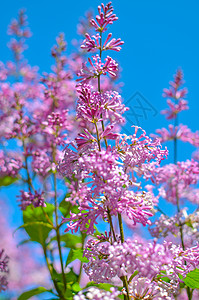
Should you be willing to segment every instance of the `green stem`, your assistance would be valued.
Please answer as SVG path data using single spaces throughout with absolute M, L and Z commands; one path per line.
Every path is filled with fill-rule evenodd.
M 113 235 L 114 241 L 116 241 L 116 237 L 113 224 L 110 212 L 109 208 L 108 207 L 107 214 L 108 212 L 108 217 L 110 225 L 111 231 Z
M 82 266 L 83 268 L 83 263 L 81 260 L 80 268 L 77 281 L 79 284 L 81 279 L 83 269 Z M 84 243 L 86 236 L 86 234 L 85 233 L 81 233 L 82 241 L 82 251 L 84 248 Z
M 95 125 L 96 131 L 97 139 L 99 150 L 100 152 L 101 150 L 101 146 L 100 141 L 98 128 L 96 122 L 94 123 Z
M 49 272 L 55 288 L 61 300 L 65 300 L 65 298 L 63 296 L 61 291 L 60 291 L 56 281 L 53 278 L 52 268 L 51 264 L 50 264 L 48 259 L 46 245 L 44 245 L 43 248 L 44 255 L 47 267 Z
M 57 202 L 57 186 L 56 175 L 57 174 L 53 173 L 54 192 L 55 193 L 54 197 L 55 207 L 55 212 L 56 232 L 57 241 L 59 254 L 60 261 L 62 273 L 63 282 L 64 286 L 64 292 L 67 288 L 66 281 L 64 270 L 63 260 L 62 256 L 61 245 L 59 229 L 58 219 Z M 55 149 L 53 146 L 53 162 L 55 162 Z
M 181 242 L 181 244 L 184 251 L 185 249 L 184 239 L 183 232 L 183 225 L 179 219 L 180 236 Z M 177 138 L 175 135 L 174 140 L 174 164 L 177 164 Z M 176 187 L 176 201 L 178 214 L 180 212 L 180 208 L 179 197 L 177 186 Z M 190 300 L 192 299 L 192 295 L 191 291 L 189 287 L 186 288 L 187 292 L 188 300 Z M 174 127 L 177 127 L 178 125 L 178 116 L 176 113 L 176 118 L 174 120 Z M 186 266 L 186 261 L 185 264 Z M 175 100 L 177 100 L 176 98 Z
M 185 249 L 183 233 L 183 227 L 181 221 L 179 221 L 180 234 L 181 244 L 184 251 Z M 174 164 L 177 164 L 177 138 L 175 135 L 174 140 Z M 180 211 L 179 195 L 178 193 L 177 184 L 176 187 L 176 202 L 178 214 Z M 176 113 L 176 117 L 174 121 L 174 125 L 175 127 L 178 126 L 178 117 Z
M 187 290 L 188 300 L 192 300 L 192 293 L 189 287 L 187 287 Z
M 121 279 L 123 282 L 123 286 L 126 290 L 127 295 L 124 295 L 124 299 L 126 300 L 130 300 L 129 290 L 128 285 L 127 276 L 122 276 Z M 124 242 L 124 233 L 123 228 L 122 217 L 120 213 L 118 213 L 118 218 L 120 231 L 121 241 L 122 245 Z
M 28 165 L 28 161 L 26 153 L 26 147 L 24 139 L 22 139 L 22 143 L 24 151 L 25 165 L 25 167 L 27 175 L 27 181 L 29 189 L 35 191 L 34 187 L 33 186 L 31 177 L 29 171 Z
M 100 49 L 100 53 L 99 55 L 101 60 L 102 54 L 102 32 L 100 32 L 100 47 L 99 51 Z M 101 93 L 100 77 L 101 76 L 99 73 L 98 78 L 98 92 Z M 101 122 L 103 132 L 105 130 L 104 125 L 103 119 Z M 107 149 L 108 145 L 106 138 L 104 138 L 105 144 Z M 102 119 L 102 115 L 101 113 L 101 117 Z

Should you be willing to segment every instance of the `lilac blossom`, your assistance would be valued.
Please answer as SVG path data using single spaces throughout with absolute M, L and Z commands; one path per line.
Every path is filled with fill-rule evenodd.
M 0 176 L 2 177 L 6 176 L 17 177 L 22 167 L 22 160 L 21 156 L 17 153 L 10 152 L 7 154 L 2 150 L 0 150 Z
M 180 89 L 184 82 L 183 81 L 183 74 L 181 70 L 177 70 L 177 71 L 174 77 L 174 81 L 172 82 L 170 82 L 170 88 L 168 89 L 164 89 L 164 93 L 163 96 L 169 98 L 167 97 L 171 98 L 175 101 L 174 102 L 169 99 L 167 101 L 167 103 L 169 107 L 169 109 L 163 110 L 161 113 L 166 115 L 166 118 L 169 119 L 175 119 L 178 113 L 184 110 L 188 110 L 187 101 L 183 99 L 186 95 L 187 94 L 187 90 L 184 88 Z
M 4 252 L 4 249 L 3 249 L 1 250 L 0 251 L 0 292 L 5 291 L 7 289 L 8 283 L 8 278 L 7 278 L 9 271 L 8 265 L 9 259 L 8 254 L 7 256 Z
M 116 296 L 120 295 L 120 292 L 116 290 L 118 289 L 111 287 L 110 289 L 110 293 L 109 291 L 105 291 L 97 288 L 98 287 L 90 287 L 86 289 L 81 291 L 76 295 L 72 298 L 75 300 L 85 300 L 89 299 L 98 300 L 109 300 L 107 299 L 114 300 L 118 300 L 120 299 Z
M 171 233 L 176 239 L 180 240 L 181 230 L 181 228 L 183 233 L 184 239 L 184 243 L 186 247 L 191 247 L 196 245 L 199 237 L 198 227 L 199 223 L 199 212 L 197 211 L 193 213 L 188 215 L 187 210 L 187 208 L 183 208 L 180 212 L 175 215 L 171 217 L 162 214 L 149 228 L 149 230 L 152 236 L 158 238 L 163 237 L 167 237 L 172 240 Z
M 184 162 L 178 162 L 177 165 L 173 164 L 169 164 L 162 167 L 156 169 L 155 172 L 156 183 L 161 185 L 159 189 L 159 192 L 162 197 L 167 199 L 167 201 L 174 203 L 176 203 L 176 192 L 179 198 L 186 198 L 187 189 L 191 188 L 193 186 L 191 185 L 196 185 L 199 178 L 199 167 L 198 162 L 197 162 L 193 160 L 188 160 Z
M 39 193 L 36 191 L 35 190 L 34 194 L 29 191 L 30 192 L 24 192 L 26 191 L 21 190 L 21 195 L 17 197 L 20 199 L 18 201 L 20 202 L 19 206 L 20 206 L 22 210 L 25 210 L 27 206 L 32 205 L 35 207 L 45 207 L 46 205 L 44 201 L 44 198 L 43 193 Z
M 108 56 L 105 59 L 105 63 L 102 62 L 100 56 L 99 55 L 93 56 L 92 55 L 93 61 L 92 63 L 92 61 L 89 57 L 88 60 L 91 66 L 90 70 L 86 65 L 86 63 L 83 63 L 82 68 L 77 75 L 81 78 L 79 78 L 76 80 L 79 82 L 87 83 L 93 78 L 98 78 L 98 76 L 102 75 L 106 75 L 107 73 L 112 76 L 115 77 L 118 70 L 118 65 L 115 60 Z
M 181 274 L 184 278 L 187 273 L 196 268 L 199 264 L 198 258 L 199 254 L 198 245 L 184 251 L 181 247 L 171 243 L 164 242 L 163 245 L 155 243 L 155 241 L 150 243 L 140 239 L 141 240 L 134 239 L 133 241 L 129 240 L 122 244 L 116 242 L 112 245 L 107 242 L 101 242 L 93 239 L 88 241 L 83 255 L 90 261 L 83 266 L 90 279 L 96 282 L 104 282 L 111 283 L 114 278 L 126 275 L 130 277 L 136 270 L 140 277 L 144 277 L 157 283 L 162 288 L 163 286 L 160 274 L 164 274 L 170 279 L 170 293 L 175 286 L 175 292 L 177 292 L 180 280 L 178 275 Z M 164 288 L 169 291 L 168 286 Z
M 143 277 L 137 278 L 137 275 L 129 285 L 130 295 L 132 299 L 159 300 L 163 299 L 166 300 L 174 300 L 173 295 L 175 295 L 176 291 L 172 286 L 172 285 L 166 282 L 162 282 L 162 284 L 155 282 L 150 282 L 152 281 L 147 278 Z
M 128 110 L 122 102 L 121 96 L 116 92 L 108 91 L 110 92 L 101 93 L 92 91 L 92 87 L 89 85 L 80 85 L 77 89 L 78 94 L 79 94 L 77 106 L 77 117 L 84 120 L 92 122 L 98 122 L 104 120 L 104 121 L 109 120 L 112 122 L 117 122 L 121 123 L 124 122 L 124 118 L 121 115 L 127 110 Z
M 99 34 L 93 35 L 91 39 L 90 35 L 87 32 L 85 35 L 86 38 L 81 46 L 81 48 L 88 51 L 89 52 L 97 49 L 101 49 L 101 50 L 101 51 L 108 50 L 113 50 L 119 52 L 121 49 L 121 47 L 119 47 L 125 43 L 119 39 L 121 38 L 117 39 L 114 38 L 110 40 L 111 36 L 112 38 L 112 33 L 109 33 L 106 40 L 101 48 L 100 41 L 101 38 Z
M 175 138 L 184 142 L 187 142 L 197 147 L 199 146 L 199 131 L 193 132 L 185 125 L 180 124 L 180 125 L 175 127 L 171 124 L 169 124 L 168 129 L 164 128 L 160 129 L 157 129 L 156 132 L 157 134 L 150 135 L 153 137 L 155 137 L 160 139 L 161 143 L 172 140 L 176 139 Z
M 110 24 L 111 24 L 118 19 L 114 13 L 113 15 L 113 8 L 111 4 L 111 2 L 110 2 L 105 6 L 102 2 L 101 6 L 98 6 L 98 9 L 99 15 L 96 16 L 96 21 L 93 19 L 92 18 L 90 22 L 93 27 L 94 27 L 96 31 L 101 32 L 103 32 L 107 30 L 107 25 Z

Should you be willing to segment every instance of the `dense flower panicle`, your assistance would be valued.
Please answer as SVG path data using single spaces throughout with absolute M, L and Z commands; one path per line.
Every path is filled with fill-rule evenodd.
M 144 163 L 148 163 L 152 160 L 156 160 L 159 164 L 168 154 L 168 151 L 166 147 L 163 151 L 159 140 L 157 139 L 153 141 L 147 136 L 145 131 L 141 127 L 133 126 L 135 130 L 134 134 L 130 136 L 124 135 L 119 135 L 116 141 L 116 147 L 117 151 L 121 158 L 125 166 L 128 171 L 135 169 L 136 171 L 135 167 L 141 167 Z M 139 128 L 142 132 L 139 137 L 137 135 Z
M 193 204 L 197 204 L 198 206 L 199 202 L 199 189 L 191 186 L 192 187 L 188 187 L 186 190 L 182 191 L 182 192 L 181 196 L 183 200 L 187 200 L 193 203 Z
M 180 240 L 181 228 L 183 233 L 184 239 L 184 245 L 187 247 L 191 247 L 196 245 L 199 237 L 199 233 L 198 229 L 199 223 L 199 213 L 197 210 L 195 213 L 188 215 L 187 213 L 187 209 L 183 208 L 180 212 L 175 215 L 171 217 L 165 216 L 167 215 L 161 215 L 159 219 L 154 222 L 150 228 L 149 226 L 149 230 L 152 236 L 158 238 L 162 237 L 166 237 L 172 234 L 179 240 Z
M 172 82 L 171 80 L 170 84 L 170 88 L 168 89 L 164 89 L 164 93 L 163 95 L 164 97 L 168 97 L 177 98 L 175 99 L 183 98 L 187 93 L 187 89 L 185 88 L 178 90 L 184 83 L 183 78 L 183 73 L 179 68 L 174 76 L 174 81 Z
M 51 144 L 59 146 L 60 145 L 64 146 L 66 143 L 66 137 L 68 136 L 67 131 L 68 130 L 72 130 L 73 127 L 68 117 L 68 110 L 65 110 L 61 112 L 63 113 L 58 112 L 54 113 L 53 111 L 51 115 L 48 115 L 47 120 L 42 122 L 42 128 L 44 133 L 46 133 L 46 137 L 49 143 L 49 145 Z
M 18 20 L 14 19 L 11 23 L 8 28 L 8 34 L 11 35 L 15 35 L 19 37 L 30 37 L 31 35 L 30 31 L 26 28 L 27 24 L 28 26 L 27 20 L 27 16 L 25 14 L 25 9 L 24 11 L 23 9 L 19 11 Z M 23 31 L 22 27 L 26 27 L 24 29 Z
M 68 188 L 69 194 L 69 195 L 65 200 L 66 202 L 70 202 L 73 205 L 80 205 L 84 202 L 87 195 L 89 191 L 89 189 L 87 185 L 83 185 L 80 187 L 77 181 L 72 181 L 71 179 L 71 182 L 67 184 L 66 184 Z
M 54 110 L 58 109 L 63 110 L 70 108 L 74 108 L 74 100 L 76 96 L 75 90 L 75 86 L 76 84 L 73 79 L 72 81 L 71 74 L 67 71 L 63 70 L 58 72 L 60 73 L 58 74 L 51 73 L 49 74 L 44 74 L 44 76 L 43 81 L 46 86 L 45 92 L 44 95 L 44 101 L 42 107 L 42 111 L 45 113 L 49 114 Z M 39 110 L 37 113 L 39 116 L 41 113 Z
M 155 159 L 159 163 L 167 154 L 167 150 L 161 150 L 160 144 L 158 140 L 154 142 L 143 132 L 140 137 L 136 137 L 138 129 L 136 126 L 134 135 L 130 137 L 130 143 L 127 143 L 125 138 L 112 149 L 110 146 L 105 150 L 98 150 L 97 140 L 87 130 L 85 134 L 80 134 L 80 137 L 76 139 L 79 152 L 81 149 L 81 153 L 75 152 L 71 149 L 67 148 L 63 162 L 59 166 L 60 172 L 68 177 L 70 173 L 75 175 L 79 182 L 79 188 L 84 190 L 84 199 L 80 198 L 78 214 L 71 214 L 70 218 L 63 221 L 70 221 L 66 230 L 71 230 L 77 232 L 78 228 L 87 232 L 87 234 L 94 232 L 94 225 L 100 216 L 106 219 L 108 210 L 111 216 L 119 213 L 123 213 L 136 224 L 141 222 L 144 226 L 151 222 L 147 219 L 155 213 L 153 208 L 157 203 L 157 199 L 152 192 L 136 192 L 127 190 L 130 186 L 139 186 L 135 181 L 136 179 L 131 180 L 129 176 L 129 172 L 136 171 L 145 163 Z M 103 134 L 109 138 L 110 133 L 107 127 Z M 90 143 L 95 147 L 88 149 L 83 148 Z M 86 195 L 85 188 L 86 184 L 89 188 Z M 129 156 L 127 162 L 127 154 Z M 131 164 L 129 169 L 130 159 Z
M 73 297 L 73 300 L 85 300 L 89 299 L 98 300 L 119 300 L 119 298 L 117 296 L 121 294 L 116 288 L 112 287 L 110 288 L 110 292 L 108 291 L 103 290 L 99 289 L 96 287 L 90 287 L 85 290 L 80 291 L 78 294 Z
M 102 3 L 100 7 L 99 5 L 98 8 L 99 15 L 96 16 L 96 21 L 93 19 L 92 18 L 90 22 L 93 27 L 94 27 L 96 31 L 101 32 L 103 32 L 107 30 L 107 25 L 110 24 L 111 24 L 118 19 L 114 13 L 113 15 L 113 8 L 111 4 L 113 3 L 109 2 L 106 6 Z
M 0 84 L 0 136 L 3 136 L 8 139 L 13 138 L 20 138 L 23 134 L 25 137 L 29 137 L 34 134 L 36 129 L 34 125 L 35 121 L 30 118 L 30 114 L 32 114 L 33 109 L 35 109 L 39 102 L 39 98 L 42 99 L 43 91 L 43 86 L 35 80 L 32 82 L 27 79 L 27 82 L 15 83 L 11 84 L 5 83 Z M 25 76 L 30 76 L 25 73 L 22 76 L 22 72 L 21 75 L 26 81 Z M 34 101 L 34 104 L 31 102 Z M 25 70 L 22 71 L 25 72 Z
M 85 270 L 90 279 L 96 282 L 106 282 L 111 283 L 111 281 L 114 277 L 118 276 L 119 278 L 124 275 L 129 275 L 129 276 L 135 272 L 135 270 L 139 272 L 139 276 L 147 277 L 147 278 L 151 279 L 158 274 L 163 267 L 163 259 L 165 264 L 171 261 L 171 255 L 165 252 L 165 248 L 161 245 L 152 244 L 141 241 L 133 241 L 127 240 L 124 244 L 116 243 L 112 245 L 107 242 L 106 243 L 102 243 L 96 240 L 90 239 L 87 244 L 84 251 L 84 255 L 90 261 L 83 266 Z M 157 256 L 158 251 L 159 255 Z
M 177 114 L 182 111 L 188 109 L 187 102 L 187 101 L 183 99 L 186 95 L 187 93 L 187 89 L 183 88 L 184 89 L 179 89 L 183 84 L 183 74 L 181 70 L 177 70 L 176 74 L 174 76 L 174 81 L 172 82 L 170 82 L 170 88 L 168 89 L 164 89 L 164 93 L 163 96 L 167 98 L 172 98 L 174 101 L 174 102 L 169 99 L 167 101 L 167 103 L 169 107 L 169 109 L 163 110 L 161 113 L 166 115 L 167 120 L 168 119 L 172 119 L 176 118 Z
M 170 250 L 173 256 L 172 263 L 173 268 L 174 266 L 174 274 L 181 274 L 184 278 L 186 275 L 186 274 L 195 269 L 198 268 L 199 264 L 199 245 L 197 244 L 196 246 L 188 248 L 185 250 L 181 250 L 183 249 L 179 246 L 171 243 L 168 246 L 169 250 Z
M 56 58 L 60 58 L 62 56 L 62 52 L 65 52 L 66 51 L 66 47 L 67 45 L 65 39 L 64 33 L 60 33 L 58 37 L 56 39 L 57 44 L 53 46 L 53 47 L 51 51 L 52 56 Z M 60 62 L 59 60 L 58 62 Z
M 1 249 L 0 252 L 0 292 L 5 291 L 7 289 L 8 285 L 8 277 L 7 277 L 9 272 L 9 268 L 8 265 L 9 259 L 8 254 L 7 256 L 4 252 L 4 249 Z
M 15 177 L 18 175 L 22 167 L 22 159 L 19 153 L 14 152 L 4 153 L 4 151 L 2 150 L 0 150 L 0 177 L 8 176 Z
M 74 144 L 76 143 L 71 143 L 67 145 L 65 149 L 64 156 L 63 160 L 61 161 L 60 162 L 57 168 L 61 175 L 68 177 L 72 177 L 72 174 L 76 175 L 77 174 L 81 171 L 78 167 L 78 159 L 80 154 L 77 151 L 77 146 Z
M 77 154 L 68 149 L 66 158 L 69 163 L 66 164 L 66 159 L 63 164 L 70 168 L 70 163 L 68 160 L 71 154 L 74 161 L 73 170 L 71 169 L 72 174 L 76 174 L 76 176 L 79 180 L 79 185 L 78 189 L 83 190 L 84 199 L 80 198 L 79 204 L 80 214 L 72 214 L 70 219 L 66 219 L 65 221 L 70 221 L 67 230 L 78 230 L 78 226 L 80 226 L 81 230 L 86 230 L 87 233 L 94 231 L 93 225 L 97 222 L 97 218 L 100 216 L 107 219 L 107 207 L 110 212 L 110 215 L 117 215 L 118 212 L 126 214 L 135 223 L 139 222 L 145 225 L 149 222 L 148 217 L 153 215 L 153 208 L 156 202 L 156 198 L 151 193 L 127 191 L 128 187 L 132 185 L 132 183 L 128 175 L 124 171 L 118 161 L 118 155 L 116 152 L 112 152 L 110 147 L 105 150 L 93 150 L 89 153 L 85 153 L 77 158 Z M 87 194 L 85 188 L 88 185 Z M 85 225 L 89 223 L 89 229 Z
M 93 56 L 92 55 L 93 61 L 92 63 L 92 61 L 89 57 L 88 60 L 91 66 L 91 68 L 86 67 L 86 63 L 83 63 L 82 68 L 77 74 L 80 78 L 77 79 L 78 82 L 88 83 L 91 79 L 96 78 L 98 78 L 99 75 L 107 75 L 107 73 L 111 76 L 115 77 L 118 70 L 118 65 L 115 60 L 108 56 L 105 59 L 105 63 L 102 62 L 100 56 L 99 55 Z
M 62 112 L 68 110 L 66 109 L 74 110 L 75 104 L 76 93 L 75 88 L 76 83 L 73 78 L 76 72 L 72 69 L 71 65 L 73 62 L 73 58 L 65 55 L 66 43 L 63 32 L 56 38 L 56 43 L 53 47 L 51 51 L 52 56 L 55 60 L 55 63 L 52 67 L 53 73 L 44 73 L 43 76 L 42 81 L 45 87 L 44 92 L 44 98 L 40 107 L 35 113 L 35 116 L 40 123 L 46 120 L 47 116 L 52 114 L 52 112 L 62 114 Z M 72 118 L 70 118 L 72 124 Z
M 180 235 L 180 228 L 181 224 L 184 224 L 185 222 L 184 218 L 187 217 L 186 209 L 184 209 L 172 217 L 169 217 L 165 215 L 162 214 L 159 218 L 159 219 L 152 223 L 152 226 L 148 228 L 150 232 L 153 237 L 159 238 L 163 236 L 164 237 L 168 236 L 170 233 L 177 236 L 179 233 Z
M 7 273 L 9 272 L 8 265 L 9 258 L 6 254 L 5 256 L 4 249 L 1 249 L 0 254 L 0 272 L 3 273 Z
M 40 193 L 36 191 L 35 190 L 34 194 L 29 191 L 30 192 L 28 192 L 21 190 L 21 194 L 22 195 L 18 196 L 20 204 L 19 205 L 22 210 L 25 210 L 27 206 L 32 205 L 35 207 L 45 207 L 46 205 L 44 201 L 44 197 L 43 193 Z
M 155 175 L 156 183 L 162 185 L 159 189 L 159 194 L 168 201 L 176 204 L 176 194 L 180 198 L 186 198 L 187 191 L 193 186 L 191 185 L 196 185 L 199 178 L 199 165 L 197 161 L 192 160 L 188 160 L 184 162 L 178 162 L 177 165 L 173 164 L 169 164 L 159 168 L 155 169 Z
M 167 99 L 167 103 L 169 107 L 169 109 L 163 110 L 160 112 L 163 114 L 165 114 L 167 119 L 172 119 L 176 118 L 176 115 L 180 112 L 186 110 L 190 109 L 189 108 L 187 104 L 188 102 L 182 99 L 179 100 L 177 104 L 173 102 L 169 99 L 168 101 Z
M 86 121 L 93 122 L 98 122 L 103 120 L 106 121 L 121 123 L 123 123 L 124 119 L 121 115 L 128 109 L 122 102 L 121 96 L 116 92 L 109 91 L 102 93 L 92 91 L 92 87 L 89 85 L 79 85 L 77 89 L 78 94 L 79 94 L 77 106 L 77 117 Z
M 141 192 L 125 191 L 121 196 L 118 203 L 118 212 L 123 214 L 127 216 L 129 219 L 133 221 L 135 226 L 137 223 L 141 223 L 144 227 L 146 224 L 150 224 L 150 220 L 147 219 L 152 216 L 153 216 L 154 212 L 154 207 L 156 203 L 157 205 L 156 199 L 152 193 L 148 192 Z
M 199 132 L 197 131 L 194 133 L 185 125 L 180 124 L 179 126 L 174 126 L 171 124 L 169 124 L 168 129 L 164 128 L 160 129 L 157 129 L 156 132 L 158 134 L 151 134 L 152 137 L 159 138 L 161 142 L 162 143 L 167 141 L 174 140 L 175 138 L 180 140 L 184 142 L 187 142 L 197 147 L 199 146 Z
M 32 160 L 31 164 L 33 171 L 39 175 L 40 176 L 45 177 L 52 168 L 53 170 L 53 165 L 51 162 L 50 157 L 48 154 L 47 149 L 45 150 L 38 149 L 32 151 Z
M 139 278 L 143 277 L 157 284 L 160 288 L 164 289 L 164 292 L 176 293 L 180 283 L 179 274 L 185 277 L 187 273 L 196 268 L 199 264 L 199 249 L 198 245 L 184 251 L 181 247 L 171 243 L 165 242 L 162 245 L 155 242 L 149 242 L 142 240 L 128 240 L 122 244 L 116 242 L 112 245 L 107 242 L 103 243 L 92 239 L 88 241 L 84 251 L 84 256 L 90 261 L 84 265 L 85 271 L 91 280 L 95 281 L 96 283 L 103 282 L 111 283 L 113 279 L 119 277 L 126 275 L 128 278 L 137 271 Z M 170 284 L 165 283 L 165 287 L 161 279 L 161 275 L 169 278 Z
M 137 299 L 150 300 L 163 300 L 161 299 L 168 300 L 173 300 L 176 291 L 174 287 L 170 284 L 166 282 L 162 282 L 162 287 L 160 284 L 159 286 L 157 282 L 152 281 L 145 277 L 142 277 L 138 278 L 137 276 L 130 282 L 129 287 L 130 297 L 135 300 Z
M 16 37 L 10 40 L 9 47 L 10 47 L 14 54 L 15 58 L 16 61 L 20 61 L 22 58 L 23 57 L 22 54 L 27 47 L 25 44 L 25 40 L 30 37 L 31 37 L 31 33 L 28 27 L 27 26 L 27 20 L 26 22 L 27 17 L 25 14 L 25 10 L 21 10 L 19 11 L 18 20 L 14 19 L 9 26 L 8 30 L 8 34 L 13 36 Z

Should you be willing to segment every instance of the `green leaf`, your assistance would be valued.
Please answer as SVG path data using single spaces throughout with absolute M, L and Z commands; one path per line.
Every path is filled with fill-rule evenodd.
M 75 282 L 72 286 L 72 290 L 75 292 L 77 292 L 81 291 L 81 287 L 80 287 L 79 283 Z
M 103 283 L 97 284 L 92 281 L 90 282 L 85 286 L 88 287 L 95 286 L 99 288 L 100 289 L 107 291 L 110 291 L 110 288 L 114 286 L 112 285 L 107 283 Z
M 47 289 L 43 287 L 39 287 L 34 289 L 33 289 L 25 292 L 21 294 L 18 298 L 18 300 L 24 300 L 29 299 L 34 296 L 45 292 L 51 292 L 51 290 L 47 290 Z
M 81 247 L 82 245 L 82 237 L 77 235 L 69 234 L 71 233 L 67 233 L 60 236 L 60 241 L 65 243 L 65 247 L 70 248 L 76 249 Z M 51 239 L 53 242 L 53 240 L 57 240 L 57 237 L 56 236 Z
M 78 259 L 82 262 L 86 262 L 84 263 L 88 262 L 88 259 L 85 257 L 83 257 L 83 250 L 81 249 L 71 249 L 67 258 L 66 265 L 66 266 L 75 260 Z
M 17 247 L 21 246 L 27 243 L 31 242 L 31 239 L 25 239 L 21 241 L 17 244 Z M 17 230 L 19 229 L 18 227 Z
M 64 199 L 60 202 L 59 207 L 59 209 L 64 217 L 70 217 L 69 213 L 71 208 L 71 203 L 67 201 Z M 67 194 L 66 197 L 67 199 L 67 195 L 69 196 L 70 194 Z
M 52 230 L 53 226 L 51 224 L 43 222 L 44 221 L 36 221 L 34 222 L 35 221 L 27 223 L 26 223 L 17 228 L 17 230 L 22 228 L 26 228 L 25 229 L 30 226 L 39 225 L 49 228 L 51 228 Z
M 72 268 L 70 268 L 70 272 L 66 273 L 65 276 L 67 284 L 72 285 L 76 282 L 77 282 L 77 278 L 78 278 L 77 274 L 73 272 L 75 271 L 72 270 Z
M 0 186 L 6 186 L 10 185 L 19 179 L 17 178 L 15 178 L 10 176 L 6 176 L 4 177 L 0 177 Z
M 32 206 L 28 206 L 24 212 L 23 211 L 23 216 L 24 224 L 19 228 L 24 228 L 28 234 L 31 239 L 31 241 L 35 241 L 43 245 L 44 245 L 49 233 L 52 229 L 53 228 L 49 221 L 53 222 L 53 217 L 54 205 L 50 204 L 46 204 L 48 205 L 44 208 L 39 207 L 35 208 Z M 44 215 L 47 214 L 48 218 Z
M 199 289 L 199 269 L 196 268 L 195 270 L 189 272 L 184 279 L 185 280 L 183 280 L 186 285 L 187 286 L 193 289 Z
M 72 291 L 69 289 L 68 288 L 64 294 L 64 298 L 68 300 L 72 300 L 74 295 Z
M 70 193 L 68 193 L 64 199 L 60 202 L 59 206 L 59 210 L 60 210 L 62 214 L 65 218 L 70 217 L 70 210 L 73 213 L 79 213 L 79 210 L 77 205 L 73 205 L 68 201 L 65 200 L 70 196 Z

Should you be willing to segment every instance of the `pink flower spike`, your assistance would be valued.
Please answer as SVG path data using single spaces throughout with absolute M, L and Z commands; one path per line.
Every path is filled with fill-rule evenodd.
M 105 7 L 103 3 L 100 5 L 102 6 L 98 6 L 98 9 L 99 15 L 96 16 L 96 21 L 93 19 L 91 19 L 90 24 L 94 27 L 96 31 L 100 32 L 104 32 L 108 29 L 106 28 L 108 24 L 111 24 L 119 18 L 114 14 L 113 13 L 113 8 L 111 4 L 111 2 L 109 2 Z

